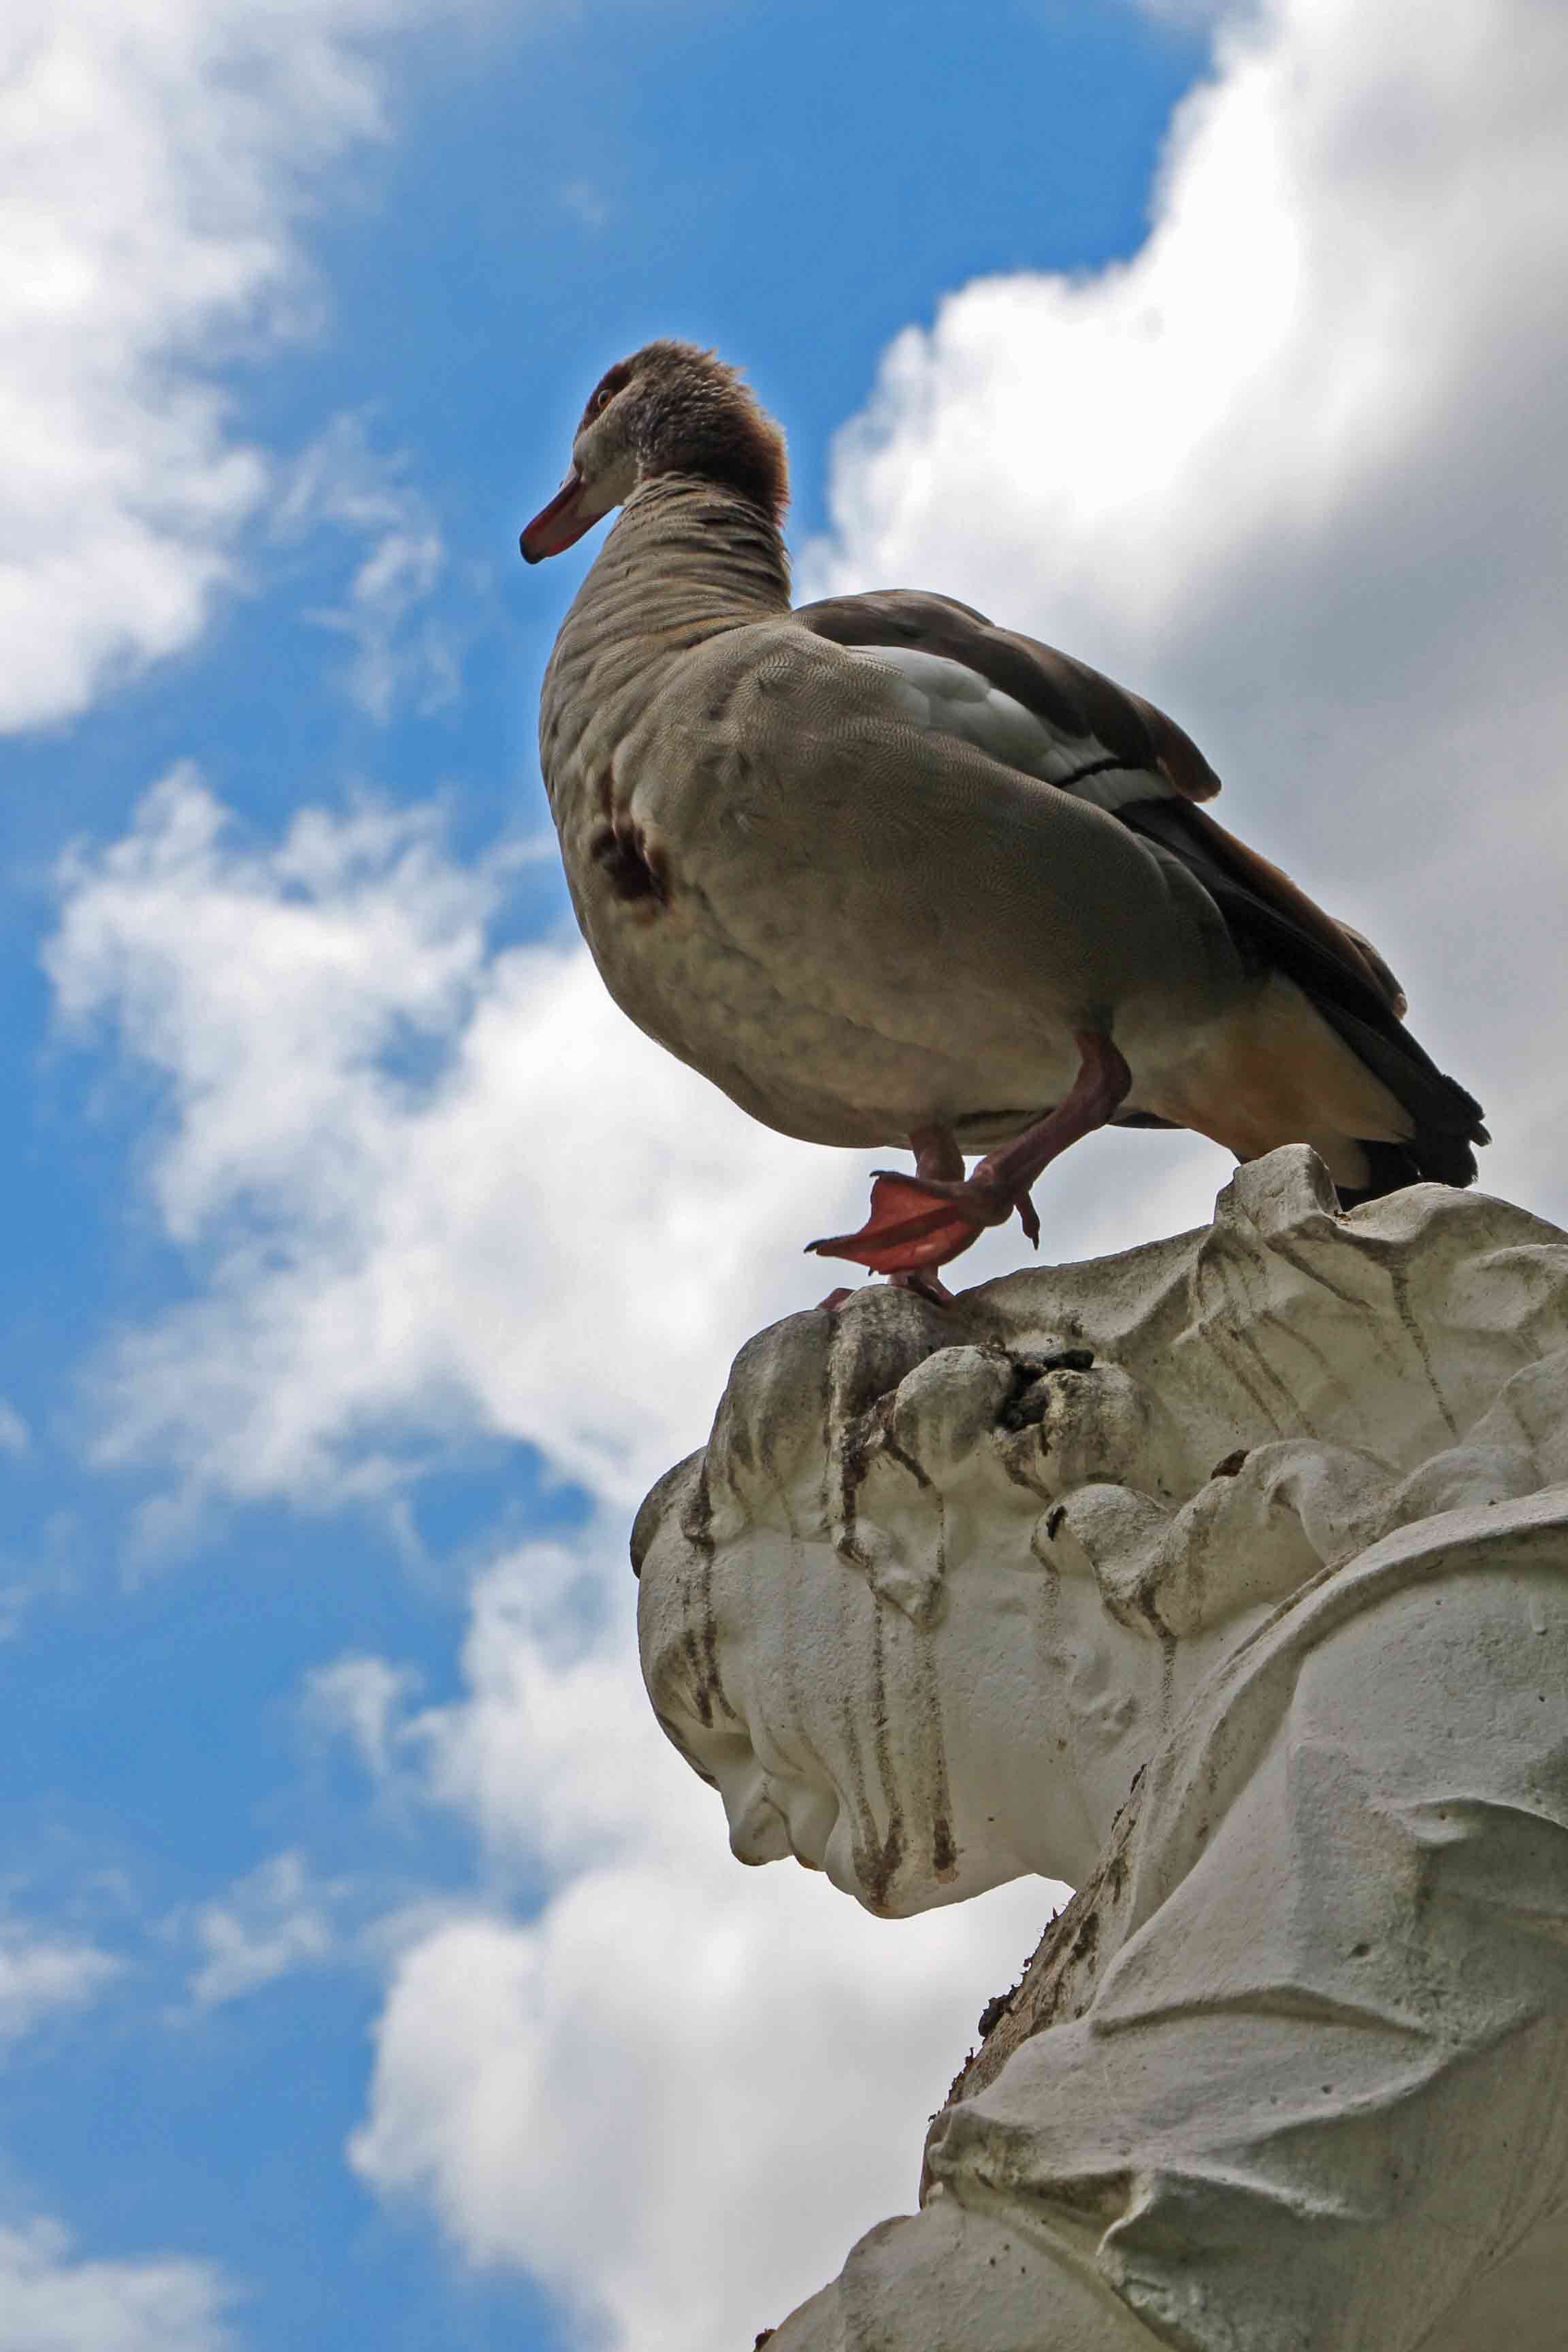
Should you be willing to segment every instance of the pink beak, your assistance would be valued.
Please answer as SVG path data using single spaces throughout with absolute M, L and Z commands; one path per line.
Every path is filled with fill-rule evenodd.
M 520 550 L 525 561 L 532 564 L 566 550 L 584 535 L 601 516 L 587 501 L 586 485 L 574 467 L 552 499 L 520 534 Z

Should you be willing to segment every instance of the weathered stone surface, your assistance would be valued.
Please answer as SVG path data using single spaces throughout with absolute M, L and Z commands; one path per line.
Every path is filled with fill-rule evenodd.
M 1294 1148 L 1237 1172 L 1208 1229 L 1095 1264 L 1022 1273 L 968 1294 L 950 1314 L 891 1288 L 866 1288 L 838 1315 L 794 1316 L 742 1351 L 707 1448 L 659 1485 L 637 1521 L 644 1668 L 660 1720 L 723 1798 L 733 1851 L 749 1863 L 795 1855 L 876 1912 L 908 1913 L 1034 1870 L 1079 1886 L 931 2127 L 921 2213 L 869 2233 L 837 2280 L 773 2336 L 774 2352 L 1013 2352 L 1161 2345 L 1213 2352 L 1559 2352 L 1568 2307 L 1568 1240 L 1509 1204 L 1424 1186 L 1342 1216 L 1312 1154 Z

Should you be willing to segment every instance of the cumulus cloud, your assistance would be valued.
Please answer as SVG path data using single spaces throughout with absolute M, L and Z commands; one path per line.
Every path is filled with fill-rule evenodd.
M 458 688 L 458 655 L 449 635 L 426 608 L 446 571 L 444 539 L 426 500 L 406 478 L 405 460 L 374 446 L 365 416 L 347 412 L 337 416 L 289 467 L 272 517 L 274 537 L 297 541 L 326 526 L 370 541 L 350 580 L 342 604 L 307 611 L 306 621 L 343 635 L 354 649 L 345 682 L 352 698 L 368 717 L 384 725 L 406 703 L 426 715 L 454 698 Z
M 890 350 L 874 401 L 837 450 L 831 535 L 805 567 L 807 592 L 900 581 L 950 589 L 1078 651 L 1173 707 L 1228 776 L 1229 819 L 1386 948 L 1411 990 L 1419 1034 L 1487 1098 L 1499 1136 L 1486 1181 L 1560 1216 L 1564 848 L 1557 779 L 1564 486 L 1556 409 L 1568 352 L 1568 166 L 1562 147 L 1568 25 L 1541 0 L 1458 0 L 1438 11 L 1273 0 L 1221 26 L 1212 79 L 1179 111 L 1144 249 L 1085 278 L 1021 276 L 969 286 Z M 166 1112 L 146 1163 L 158 1211 L 196 1278 L 193 1303 L 127 1338 L 103 1381 L 104 1460 L 172 1463 L 198 1487 L 312 1500 L 387 1486 L 457 1422 L 527 1439 L 616 1508 L 703 1433 L 731 1346 L 811 1292 L 792 1244 L 858 1213 L 862 1167 L 765 1136 L 620 1020 L 574 943 L 489 950 L 484 926 L 503 877 L 449 860 L 429 814 L 306 812 L 280 844 L 241 841 L 188 772 L 159 789 L 123 843 L 77 858 L 50 965 L 68 1019 L 105 1021 L 166 1083 Z M 795 1872 L 742 1873 L 727 1860 L 715 1803 L 660 1746 L 622 1634 L 565 1642 L 577 1584 L 613 1575 L 584 1552 L 531 1548 L 480 1584 L 460 1703 L 424 1711 L 395 1663 L 347 1660 L 315 1683 L 382 1776 L 481 1829 L 494 1894 L 400 1940 L 354 2162 L 382 2189 L 422 2197 L 475 2259 L 523 2263 L 619 2341 L 715 2352 L 771 2320 L 836 2267 L 859 2225 L 909 2203 L 921 2131 L 979 2006 L 1027 1949 L 1047 1897 L 1037 1886 L 916 1922 L 876 1923 Z M 1206 1216 L 1224 1156 L 1175 1138 L 1098 1139 L 1041 1189 L 1048 1234 L 1082 1255 Z M 1015 1234 L 967 1262 L 977 1274 L 1019 1255 Z
M 395 1667 L 374 1656 L 343 1657 L 308 1674 L 304 1693 L 305 1717 L 319 1727 L 346 1733 L 374 1779 L 384 1780 L 392 1766 L 395 1740 L 406 1705 L 419 1686 L 419 1679 L 410 1669 Z
M 68 2233 L 54 2221 L 37 2220 L 21 2228 L 0 2227 L 0 2352 L 227 2352 L 236 2340 L 224 2320 L 236 2297 L 215 2266 L 179 2256 L 139 2261 L 86 2259 L 73 2254 Z
M 64 1018 L 79 1028 L 111 1015 L 131 1051 L 167 1076 L 169 1121 L 150 1169 L 166 1230 L 199 1261 L 205 1283 L 196 1301 L 126 1340 L 106 1378 L 103 1460 L 180 1461 L 196 1480 L 244 1496 L 288 1493 L 316 1499 L 384 1487 L 401 1475 L 405 1448 L 465 1421 L 539 1444 L 557 1467 L 626 1501 L 704 1431 L 726 1357 L 759 1322 L 820 1295 L 825 1283 L 789 1245 L 856 1212 L 861 1180 L 837 1159 L 772 1138 L 647 1042 L 608 1002 L 580 945 L 549 941 L 488 954 L 483 929 L 500 877 L 447 858 L 431 812 L 301 813 L 279 845 L 244 843 L 198 778 L 183 769 L 153 792 L 124 841 L 72 861 L 61 928 L 47 954 Z
M 500 1564 L 479 1585 L 465 1659 L 467 1696 L 452 1706 L 407 1714 L 393 1738 L 394 1771 L 479 1826 L 497 1885 L 546 1882 L 544 1903 L 526 1924 L 492 1906 L 434 1921 L 403 1946 L 379 2026 L 370 2113 L 352 2148 L 359 2172 L 384 2191 L 420 2194 L 472 2260 L 522 2265 L 557 2294 L 586 2332 L 648 2352 L 707 2352 L 749 2341 L 834 2271 L 858 2230 L 913 2202 L 924 2126 L 972 2040 L 983 2000 L 1013 1980 L 1063 1891 L 1037 1881 L 915 1921 L 878 1922 L 793 1865 L 744 1873 L 729 1857 L 720 1803 L 666 1745 L 647 1706 L 629 1638 L 631 1576 L 616 1559 L 609 1632 L 565 1648 L 554 1593 L 584 1558 L 534 1546 Z
M 234 2341 L 224 2317 L 235 2301 L 234 2290 L 215 2265 L 177 2255 L 123 2260 L 93 2260 L 75 2253 L 68 2231 L 53 2219 L 36 2217 L 22 2223 L 0 2221 L 0 2352 L 228 2352 Z M 49 1935 L 15 1918 L 0 1920 L 0 2044 L 10 2043 L 59 2012 L 87 2007 L 121 1971 L 122 1962 L 85 1940 Z
M 20 2037 L 54 2011 L 87 2006 L 120 1971 L 122 1963 L 95 1946 L 80 1940 L 43 1936 L 16 1921 L 0 1921 L 0 2045 Z
M 1458 0 L 1437 11 L 1361 8 L 1354 0 L 1271 0 L 1220 29 L 1212 79 L 1188 96 L 1173 122 L 1148 242 L 1129 263 L 1080 278 L 1027 275 L 975 281 L 892 344 L 869 406 L 839 440 L 830 497 L 835 530 L 805 566 L 811 592 L 900 581 L 947 589 L 1075 651 L 1164 702 L 1195 731 L 1229 782 L 1220 813 L 1384 945 L 1411 991 L 1416 1031 L 1486 1098 L 1499 1139 L 1482 1181 L 1568 1213 L 1556 1139 L 1565 1102 L 1559 1010 L 1568 972 L 1561 913 L 1568 866 L 1557 753 L 1568 716 L 1561 658 L 1562 566 L 1568 517 L 1559 390 L 1568 362 L 1568 20 L 1537 0 Z
M 419 0 L 12 0 L 0 37 L 0 238 L 7 257 L 0 304 L 6 359 L 0 417 L 6 462 L 0 500 L 0 631 L 8 653 L 0 695 L 0 727 L 28 727 L 70 718 L 105 685 L 193 641 L 216 594 L 234 581 L 236 534 L 268 490 L 268 460 L 239 436 L 220 370 L 305 324 L 312 296 L 294 228 L 331 160 L 383 129 L 374 44 Z
M 46 956 L 64 1022 L 84 1038 L 103 1026 L 167 1081 L 166 1116 L 144 1163 L 160 1217 L 198 1280 L 195 1299 L 123 1338 L 100 1381 L 102 1463 L 177 1464 L 195 1490 L 319 1503 L 391 1490 L 453 1429 L 474 1427 L 535 1444 L 558 1471 L 626 1504 L 705 1433 L 731 1354 L 761 1324 L 815 1301 L 839 1275 L 799 1255 L 805 1238 L 860 1222 L 869 1156 L 827 1152 L 769 1134 L 643 1037 L 613 1005 L 574 938 L 490 952 L 484 929 L 504 883 L 506 856 L 469 868 L 446 855 L 435 810 L 302 810 L 279 844 L 248 841 L 188 766 L 154 788 L 124 840 L 68 861 L 62 923 Z M 1178 1223 L 1205 1213 L 1227 1162 L 1209 1146 L 1171 1144 L 1155 1162 L 1143 1136 L 1104 1139 L 1056 1213 L 1083 1251 L 1142 1237 L 1103 1173 L 1113 1160 L 1147 1181 L 1138 1209 Z M 989 1235 L 963 1263 L 974 1280 L 1019 1261 L 1017 1234 Z
M 1553 753 L 1565 728 L 1557 617 L 1567 499 L 1555 405 L 1568 352 L 1568 172 L 1559 134 L 1568 46 L 1559 14 L 1527 0 L 1463 0 L 1428 18 L 1328 0 L 1274 0 L 1220 29 L 1213 78 L 1177 113 L 1147 244 L 1131 261 L 1089 276 L 980 280 L 892 346 L 874 400 L 837 453 L 833 538 L 807 554 L 809 589 L 902 579 L 951 588 L 1088 656 L 1173 706 L 1230 777 L 1226 814 L 1386 949 L 1410 988 L 1418 1034 L 1486 1098 L 1499 1140 L 1483 1165 L 1489 1185 L 1568 1214 L 1554 1133 L 1568 1096 L 1554 1026 L 1567 973 L 1560 908 L 1568 873 Z M 487 951 L 483 929 L 502 877 L 445 857 L 429 816 L 304 812 L 281 845 L 238 842 L 198 779 L 182 772 L 152 795 L 125 842 L 76 860 L 51 964 L 68 1016 L 111 1016 L 130 1050 L 168 1075 L 171 1118 L 150 1163 L 160 1212 L 199 1279 L 192 1305 L 127 1339 L 106 1385 L 105 1460 L 176 1460 L 197 1486 L 321 1497 L 395 1483 L 428 1435 L 471 1423 L 536 1443 L 563 1472 L 623 1498 L 700 1434 L 729 1351 L 761 1320 L 815 1295 L 795 1244 L 860 1213 L 864 1162 L 771 1138 L 647 1043 L 609 1005 L 575 943 Z M 1226 1157 L 1185 1138 L 1096 1138 L 1041 1188 L 1048 1251 L 1081 1255 L 1205 1217 Z M 337 515 L 401 544 L 410 527 L 355 431 L 340 425 L 294 481 L 295 517 Z M 973 1277 L 1019 1259 L 1016 1232 L 964 1261 Z M 408 1075 L 411 1037 L 437 1074 Z
M 339 1946 L 334 1913 L 342 1888 L 317 1883 L 297 1851 L 279 1853 L 238 1881 L 220 1898 L 197 1907 L 191 1921 L 192 1932 L 205 1958 L 188 1983 L 191 1999 L 202 2008 L 238 1999 L 301 1969 L 322 1965 L 333 1957 Z
M 838 449 L 832 536 L 806 567 L 812 591 L 903 581 L 947 587 L 1071 646 L 1174 705 L 1232 776 L 1233 817 L 1388 946 L 1411 982 L 1425 1033 L 1490 1097 L 1500 1136 L 1487 1177 L 1558 1213 L 1563 850 L 1554 761 L 1528 750 L 1563 735 L 1558 612 L 1565 488 L 1555 416 L 1564 352 L 1568 170 L 1557 132 L 1568 76 L 1568 32 L 1531 0 L 1367 15 L 1343 0 L 1279 0 L 1221 31 L 1212 82 L 1187 100 L 1173 129 L 1149 244 L 1131 263 L 1079 280 L 1022 277 L 971 286 L 890 351 L 875 401 Z M 782 1873 L 746 1881 L 728 1867 L 700 1792 L 635 1762 L 641 1704 L 612 1642 L 565 1670 L 540 1664 L 528 1632 L 518 1569 L 479 1596 L 467 1706 L 405 1727 L 433 1780 L 504 1844 L 508 1830 L 560 1885 L 531 1925 L 485 1916 L 446 1922 L 404 1953 L 381 2026 L 372 2105 L 355 2159 L 383 2187 L 419 2190 L 475 2256 L 520 2260 L 579 2304 L 594 2281 L 618 2343 L 732 2344 L 832 2271 L 864 2218 L 908 2204 L 900 2166 L 919 2137 L 880 2037 L 900 2002 L 984 1979 L 973 1951 L 945 1979 L 942 1959 Z M 1126 1147 L 1124 1209 L 1145 1234 L 1204 1212 L 1217 1161 L 1153 1139 Z M 1050 1194 L 1058 1213 L 1085 1202 L 1076 1168 Z M 936 2051 L 931 2020 L 908 2046 Z

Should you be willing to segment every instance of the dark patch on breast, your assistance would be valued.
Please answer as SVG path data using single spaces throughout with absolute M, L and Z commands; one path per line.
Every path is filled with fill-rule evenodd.
M 661 850 L 649 845 L 640 829 L 622 824 L 602 826 L 590 842 L 590 856 L 604 876 L 614 896 L 650 915 L 669 904 L 671 892 L 668 863 Z

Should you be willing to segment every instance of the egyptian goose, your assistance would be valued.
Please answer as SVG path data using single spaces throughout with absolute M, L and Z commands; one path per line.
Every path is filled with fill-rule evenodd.
M 945 1297 L 934 1271 L 1016 1210 L 1035 1240 L 1030 1186 L 1065 1146 L 1106 1122 L 1191 1128 L 1247 1159 L 1298 1139 L 1319 1150 L 1347 1202 L 1426 1178 L 1460 1186 L 1474 1180 L 1479 1106 L 1408 1036 L 1399 987 L 1376 952 L 1203 812 L 1219 782 L 1190 738 L 1160 710 L 1073 659 L 940 595 L 903 592 L 843 596 L 793 610 L 781 519 L 788 490 L 783 436 L 734 370 L 693 345 L 660 339 L 609 369 L 587 402 L 564 484 L 520 539 L 530 563 L 563 551 L 616 506 L 623 511 L 562 625 L 541 695 L 541 757 L 577 918 L 610 992 L 642 1028 L 773 1129 L 825 1145 L 912 1145 L 915 1174 L 879 1173 L 864 1229 L 808 1244 Z

